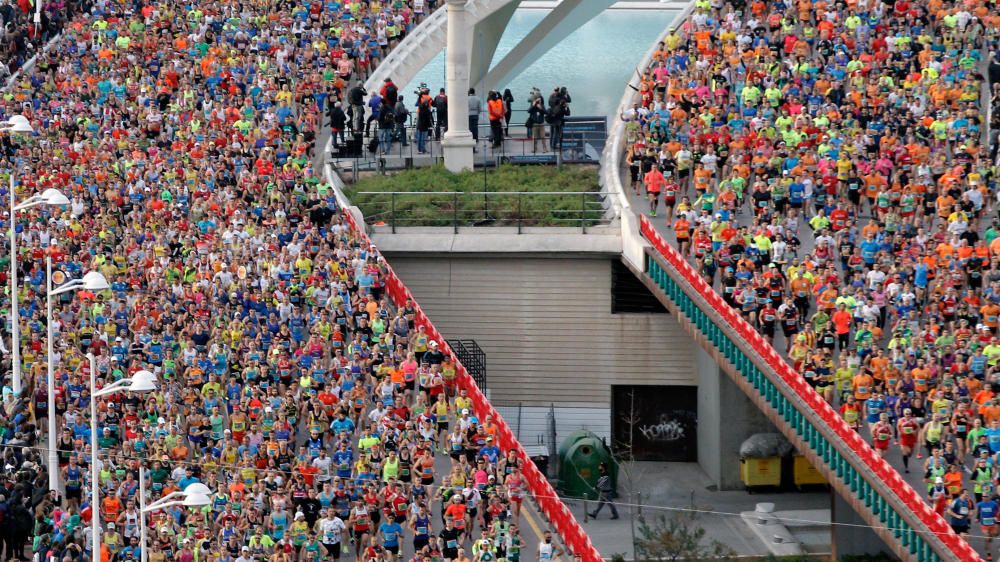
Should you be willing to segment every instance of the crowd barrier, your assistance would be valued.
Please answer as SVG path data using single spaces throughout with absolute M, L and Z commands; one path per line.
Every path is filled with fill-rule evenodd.
M 513 450 L 523 463 L 523 475 L 530 493 L 534 498 L 540 511 L 548 520 L 555 533 L 559 535 L 571 554 L 586 562 L 600 562 L 603 558 L 568 508 L 559 498 L 555 490 L 527 454 L 504 419 L 489 402 L 438 330 L 434 326 L 404 283 L 396 275 L 390 265 L 386 262 L 385 292 L 397 306 L 403 306 L 409 299 L 415 310 L 415 321 L 417 326 L 423 326 L 427 335 L 433 340 L 439 342 L 441 349 L 453 359 L 456 367 L 456 382 L 459 388 L 466 390 L 471 400 L 475 414 L 481 419 L 489 414 L 497 425 L 501 450 Z M 370 242 L 363 225 L 357 223 L 354 216 L 344 208 L 343 215 L 360 239 Z
M 749 348 L 757 351 L 767 364 L 794 393 L 818 413 L 823 420 L 848 447 L 883 484 L 882 489 L 894 495 L 924 523 L 954 555 L 956 560 L 968 561 L 980 559 L 978 553 L 963 539 L 955 533 L 942 517 L 938 515 L 920 495 L 902 479 L 896 470 L 875 453 L 874 449 L 855 431 L 851 429 L 839 414 L 818 394 L 805 381 L 748 322 L 723 300 L 721 296 L 694 269 L 683 256 L 660 235 L 647 217 L 642 216 L 640 220 L 640 231 L 665 260 L 710 304 L 717 318 L 733 327 Z

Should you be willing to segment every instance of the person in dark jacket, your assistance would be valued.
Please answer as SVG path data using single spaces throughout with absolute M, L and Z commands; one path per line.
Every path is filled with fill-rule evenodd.
M 556 100 L 555 105 L 550 106 L 548 110 L 548 121 L 550 125 L 550 149 L 554 152 L 558 150 L 561 146 L 563 129 L 565 121 L 565 112 L 568 110 L 566 104 L 560 100 Z
M 345 130 L 347 123 L 347 116 L 342 107 L 342 102 L 336 101 L 330 109 L 331 131 L 331 137 L 334 147 L 338 147 L 340 143 L 346 143 Z
M 427 141 L 433 124 L 432 105 L 432 100 L 427 95 L 421 97 L 417 107 L 416 132 L 416 142 L 419 155 L 427 153 Z
M 359 133 L 362 129 L 362 123 L 364 123 L 365 104 L 364 99 L 367 93 L 362 81 L 359 80 L 354 87 L 348 91 L 348 103 L 350 108 L 351 118 L 349 126 L 353 133 Z
M 434 133 L 435 140 L 440 140 L 443 132 L 447 131 L 448 125 L 448 118 L 447 114 L 448 104 L 448 99 L 444 88 L 441 88 L 438 95 L 433 99 L 432 104 L 436 114 Z
M 384 103 L 382 103 L 379 113 L 378 124 L 381 137 L 381 146 L 383 151 L 387 153 L 391 150 L 395 128 L 394 108 Z
M 553 92 L 549 97 L 549 105 L 548 116 L 550 127 L 550 148 L 554 152 L 561 148 L 563 130 L 565 119 L 570 114 L 569 105 L 571 99 L 566 88 L 555 88 Z
M 404 96 L 399 96 L 396 104 L 393 110 L 393 114 L 395 125 L 395 132 L 394 137 L 401 142 L 402 146 L 408 146 L 408 142 L 406 130 L 406 126 L 411 112 L 406 107 L 404 101 Z
M 512 116 L 512 108 L 515 100 L 510 89 L 506 88 L 503 93 L 502 99 L 504 106 L 505 121 L 504 128 L 504 133 L 506 137 L 510 138 L 509 126 Z

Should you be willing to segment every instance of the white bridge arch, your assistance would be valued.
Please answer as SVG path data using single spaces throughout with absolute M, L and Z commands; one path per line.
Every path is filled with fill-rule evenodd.
M 470 86 L 475 86 L 479 92 L 506 83 L 526 69 L 535 61 L 581 26 L 615 4 L 617 0 L 563 0 L 556 2 L 535 2 L 519 0 L 468 0 L 465 6 L 467 20 L 474 23 L 468 31 L 470 39 L 469 82 L 461 93 Z M 387 77 L 401 88 L 409 84 L 426 65 L 446 47 L 448 11 L 443 7 L 431 14 L 404 39 L 374 70 L 364 85 L 368 91 L 377 91 Z M 554 8 L 508 53 L 490 68 L 497 46 L 514 12 L 519 6 L 553 4 Z M 660 2 L 657 8 L 679 10 L 687 6 L 687 1 Z M 455 96 L 457 92 L 448 91 L 449 96 Z

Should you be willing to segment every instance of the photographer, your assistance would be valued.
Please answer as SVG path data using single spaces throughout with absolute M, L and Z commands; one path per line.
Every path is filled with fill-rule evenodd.
M 348 92 L 347 98 L 349 105 L 349 112 L 351 117 L 350 126 L 352 133 L 357 134 L 362 131 L 365 116 L 364 99 L 368 93 L 364 87 L 363 81 L 358 80 L 355 85 Z
M 532 152 L 537 153 L 540 142 L 544 150 L 545 126 L 546 117 L 547 113 L 541 95 L 533 98 L 529 110 L 529 117 L 527 123 L 528 127 L 528 131 L 532 139 Z
M 566 117 L 570 116 L 570 110 L 569 105 L 571 99 L 565 87 L 559 88 L 557 86 L 549 97 L 548 121 L 550 125 L 550 147 L 553 152 L 561 149 L 563 129 Z
M 329 110 L 331 129 L 331 139 L 334 148 L 338 148 L 340 144 L 346 143 L 346 139 L 344 131 L 347 125 L 347 116 L 343 110 L 341 101 L 334 101 Z

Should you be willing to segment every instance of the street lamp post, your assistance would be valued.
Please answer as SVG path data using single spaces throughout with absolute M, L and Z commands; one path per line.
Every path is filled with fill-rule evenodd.
M 12 388 L 15 395 L 19 395 L 22 389 L 19 341 L 19 313 L 17 299 L 17 285 L 16 236 L 15 215 L 18 208 L 15 201 L 15 182 L 13 169 L 9 174 L 10 224 L 10 286 L 12 303 L 11 316 L 12 358 Z M 0 132 L 7 133 L 30 134 L 34 132 L 27 118 L 22 115 L 14 115 L 4 123 L 0 125 Z
M 100 291 L 109 288 L 107 280 L 101 273 L 95 272 L 88 273 L 81 279 L 71 281 L 53 290 L 51 257 L 49 254 L 46 258 L 47 292 L 46 304 L 47 344 L 47 396 L 48 404 L 47 421 L 48 443 L 48 474 L 49 490 L 58 490 L 58 459 L 54 397 L 55 393 L 54 339 L 52 301 L 53 297 L 66 293 L 83 289 L 93 291 Z
M 202 507 L 211 503 L 212 490 L 202 483 L 191 483 L 182 491 L 173 492 L 146 506 L 145 501 L 145 468 L 140 464 L 139 473 L 139 514 L 141 562 L 148 562 L 147 532 L 145 521 L 147 513 L 169 507 L 180 505 L 187 507 Z
M 97 428 L 97 399 L 106 396 L 123 391 L 143 393 L 152 391 L 156 389 L 156 378 L 154 374 L 145 370 L 138 371 L 130 378 L 124 378 L 97 391 L 96 386 L 96 359 L 93 353 L 88 353 L 90 388 L 91 394 L 90 398 L 91 460 L 90 474 L 91 482 L 91 504 L 92 560 L 100 558 L 100 530 L 99 487 L 98 482 L 99 472 L 97 468 L 98 457 Z

